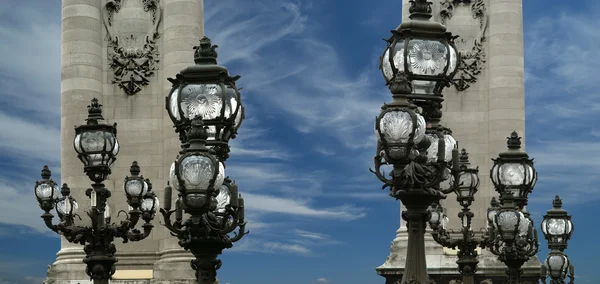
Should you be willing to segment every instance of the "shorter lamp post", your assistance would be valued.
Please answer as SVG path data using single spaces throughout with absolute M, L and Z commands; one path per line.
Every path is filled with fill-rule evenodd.
M 454 232 L 445 230 L 445 226 L 439 226 L 445 219 L 443 208 L 437 204 L 433 204 L 430 209 L 431 213 L 430 226 L 433 230 L 432 235 L 435 241 L 442 246 L 454 249 L 459 248 L 457 264 L 463 280 L 463 284 L 475 284 L 474 275 L 477 270 L 478 256 L 476 249 L 484 240 L 481 236 L 477 236 L 473 231 L 471 225 L 472 219 L 474 215 L 469 208 L 473 201 L 479 185 L 478 169 L 470 166 L 466 150 L 462 148 L 459 158 L 459 166 L 453 177 L 452 184 L 450 189 L 457 195 L 457 200 L 462 207 L 462 211 L 458 215 L 462 222 L 461 237 L 452 236 Z
M 187 132 L 186 146 L 181 150 L 180 155 L 171 167 L 170 176 L 170 185 L 165 188 L 164 208 L 160 209 L 165 221 L 165 225 L 179 240 L 179 245 L 193 254 L 195 259 L 191 261 L 192 268 L 196 271 L 197 283 L 202 284 L 214 284 L 218 270 L 222 263 L 217 257 L 224 249 L 233 247 L 233 242 L 238 241 L 246 234 L 244 216 L 244 199 L 238 196 L 238 186 L 225 176 L 223 164 L 216 158 L 215 151 L 206 147 L 206 143 L 208 136 L 207 129 L 204 125 L 202 118 L 198 117 L 192 120 Z M 171 202 L 172 186 L 180 192 L 176 204 L 175 210 L 171 210 Z M 231 238 L 227 235 L 238 229 L 240 230 Z M 184 212 L 190 215 L 184 222 L 183 218 Z M 175 222 L 171 221 L 171 214 L 175 212 Z
M 557 194 L 553 202 L 553 209 L 547 211 L 542 222 L 541 227 L 543 233 L 548 243 L 548 247 L 551 251 L 542 266 L 542 282 L 545 284 L 548 276 L 551 278 L 550 284 L 564 284 L 567 276 L 569 277 L 569 284 L 574 284 L 574 268 L 564 251 L 567 247 L 567 244 L 572 234 L 574 229 L 571 217 L 566 210 L 562 209 L 562 201 Z
M 523 212 L 524 207 L 527 203 L 528 194 L 532 191 L 537 179 L 537 173 L 534 167 L 533 162 L 525 152 L 521 151 L 521 139 L 516 132 L 512 132 L 507 139 L 508 152 L 500 153 L 498 159 L 493 159 L 494 165 L 491 170 L 491 178 L 496 190 L 500 193 L 500 201 L 502 205 L 492 217 L 488 212 L 488 218 L 491 222 L 492 227 L 488 233 L 488 238 L 483 244 L 507 266 L 507 272 L 509 279 L 509 284 L 519 284 L 522 272 L 521 268 L 524 263 L 537 253 L 539 246 L 537 231 L 533 225 L 533 221 L 527 212 Z
M 91 199 L 91 208 L 87 213 L 91 221 L 91 226 L 75 226 L 74 217 L 79 206 L 76 201 L 70 194 L 70 190 L 66 182 L 61 188 L 59 197 L 58 185 L 51 178 L 51 172 L 46 165 L 41 172 L 42 180 L 36 182 L 34 192 L 41 208 L 45 213 L 41 216 L 49 229 L 64 236 L 69 242 L 84 245 L 86 272 L 95 284 L 108 284 L 111 277 L 115 271 L 114 264 L 118 261 L 115 257 L 116 248 L 113 242 L 115 238 L 122 238 L 124 243 L 131 241 L 139 241 L 149 236 L 153 227 L 151 222 L 158 207 L 158 200 L 151 190 L 151 186 L 148 180 L 139 175 L 140 169 L 137 162 L 133 162 L 130 171 L 132 176 L 125 179 L 124 188 L 127 201 L 131 208 L 126 219 L 118 224 L 111 223 L 110 212 L 106 204 L 112 193 L 104 186 L 103 181 L 107 179 L 111 172 L 110 167 L 115 160 L 119 149 L 116 133 L 116 125 L 101 124 L 102 118 L 102 105 L 94 98 L 88 108 L 87 124 L 76 127 L 76 134 L 74 145 L 80 159 L 84 165 L 84 171 L 93 182 L 92 187 L 86 191 L 86 195 Z M 55 226 L 52 222 L 53 214 L 49 212 L 55 208 L 60 220 Z M 143 226 L 143 233 L 135 228 L 140 216 L 145 222 Z

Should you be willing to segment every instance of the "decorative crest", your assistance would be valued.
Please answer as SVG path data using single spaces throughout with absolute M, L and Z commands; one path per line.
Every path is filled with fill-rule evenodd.
M 411 5 L 409 9 L 410 14 L 409 18 L 412 19 L 429 20 L 432 16 L 432 11 L 431 4 L 434 4 L 433 3 L 426 0 L 410 0 Z
M 99 104 L 98 99 L 94 97 L 91 101 L 91 104 L 87 106 L 88 110 L 88 117 L 85 121 L 94 120 L 102 120 L 104 119 L 102 115 L 102 104 Z
M 556 195 L 553 201 L 553 205 L 554 209 L 561 209 L 562 207 L 562 201 L 558 195 Z
M 158 28 L 162 18 L 162 12 L 160 0 L 150 0 L 134 1 L 128 6 L 124 15 L 120 15 L 124 0 L 107 0 L 102 13 L 104 25 L 106 29 L 109 42 L 107 53 L 109 68 L 113 71 L 112 82 L 122 89 L 128 95 L 133 95 L 141 91 L 143 87 L 149 84 L 150 79 L 158 68 L 159 54 L 156 41 L 160 36 Z M 129 13 L 134 13 L 137 17 L 128 17 Z
M 507 145 L 509 149 L 514 150 L 519 150 L 521 147 L 521 138 L 516 131 L 513 131 L 510 137 L 507 137 Z
M 212 45 L 211 41 L 208 37 L 204 36 L 200 41 L 199 45 L 193 47 L 195 51 L 194 54 L 194 60 L 196 64 L 216 64 L 216 59 L 218 56 L 216 49 L 219 45 Z

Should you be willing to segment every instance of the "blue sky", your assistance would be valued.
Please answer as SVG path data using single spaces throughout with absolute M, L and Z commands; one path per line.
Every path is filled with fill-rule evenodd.
M 398 203 L 381 191 L 379 181 L 369 173 L 376 140 L 371 127 L 381 104 L 391 98 L 376 65 L 385 43 L 381 39 L 400 23 L 401 0 L 315 0 L 311 1 L 239 0 L 205 1 L 206 34 L 219 46 L 219 62 L 228 67 L 233 74 L 240 74 L 247 117 L 233 146 L 232 157 L 228 163 L 228 174 L 236 180 L 245 197 L 252 233 L 223 255 L 224 266 L 218 272 L 222 283 L 264 284 L 285 282 L 291 284 L 326 283 L 362 284 L 384 282 L 373 270 L 384 262 L 399 222 Z M 599 283 L 594 262 L 589 260 L 600 254 L 600 246 L 593 237 L 599 230 L 597 225 L 582 223 L 596 215 L 600 161 L 600 129 L 597 124 L 600 108 L 599 80 L 593 75 L 600 66 L 600 5 L 593 1 L 525 0 L 524 7 L 527 151 L 535 158 L 540 177 L 528 208 L 539 225 L 543 213 L 550 208 L 553 195 L 560 194 L 575 223 L 576 230 L 567 252 L 576 266 L 578 283 Z M 50 165 L 55 176 L 59 176 L 60 80 L 60 1 L 23 0 L 0 2 L 0 190 L 0 284 L 39 284 L 59 248 L 59 240 L 44 227 L 31 189 L 43 164 Z M 541 249 L 540 258 L 545 258 L 547 250 Z

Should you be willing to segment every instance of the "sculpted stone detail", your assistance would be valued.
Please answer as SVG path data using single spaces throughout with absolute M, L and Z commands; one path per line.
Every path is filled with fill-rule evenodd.
M 458 91 L 463 91 L 469 88 L 473 83 L 477 82 L 477 77 L 483 70 L 486 59 L 485 50 L 483 44 L 486 40 L 485 33 L 488 26 L 488 17 L 485 5 L 483 0 L 441 0 L 441 8 L 440 15 L 442 24 L 446 24 L 451 19 L 455 10 L 465 8 L 470 8 L 473 18 L 479 22 L 479 33 L 473 40 L 468 42 L 463 39 L 457 39 L 455 43 L 457 48 L 460 53 L 461 57 L 458 68 L 458 71 L 452 83 Z
M 158 0 L 108 0 L 104 7 L 103 16 L 109 42 L 108 49 L 109 66 L 113 73 L 112 83 L 117 85 L 130 96 L 138 92 L 149 83 L 149 79 L 157 68 L 159 51 L 156 46 L 156 41 L 159 37 L 158 26 L 161 20 L 161 9 Z M 126 13 L 122 12 L 126 6 L 128 8 Z

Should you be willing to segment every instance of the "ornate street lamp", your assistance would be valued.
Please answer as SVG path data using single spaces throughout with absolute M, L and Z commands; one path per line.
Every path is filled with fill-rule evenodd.
M 216 274 L 222 263 L 217 258 L 224 249 L 232 247 L 233 243 L 239 240 L 246 234 L 244 216 L 244 199 L 238 196 L 238 188 L 230 179 L 225 177 L 223 164 L 216 158 L 214 149 L 210 149 L 206 147 L 209 135 L 202 118 L 198 117 L 192 120 L 187 132 L 186 140 L 189 145 L 183 148 L 180 155 L 171 167 L 170 178 L 170 185 L 165 188 L 164 208 L 160 210 L 165 220 L 165 225 L 179 240 L 179 245 L 193 254 L 195 258 L 190 264 L 196 272 L 198 284 L 213 284 L 216 280 Z M 171 203 L 172 187 L 179 191 L 175 210 L 171 210 Z M 184 212 L 190 215 L 184 222 L 183 218 Z M 175 222 L 171 222 L 171 214 L 175 213 Z M 238 229 L 232 238 L 227 235 Z
M 572 234 L 574 229 L 571 217 L 566 210 L 562 209 L 562 201 L 557 194 L 553 202 L 553 209 L 548 210 L 541 225 L 542 231 L 548 243 L 548 247 L 551 251 L 542 267 L 542 281 L 546 284 L 546 277 L 550 276 L 551 279 L 550 284 L 564 284 L 567 276 L 570 278 L 569 284 L 574 283 L 574 268 L 564 251 L 567 247 L 567 244 Z
M 537 173 L 534 167 L 533 161 L 526 152 L 521 151 L 521 137 L 519 137 L 517 132 L 512 132 L 511 136 L 507 138 L 508 151 L 499 154 L 499 158 L 493 159 L 494 164 L 491 170 L 490 175 L 494 186 L 497 192 L 502 196 L 504 192 L 510 192 L 513 196 L 513 200 L 521 211 L 527 204 L 528 195 L 533 189 L 537 180 Z
M 185 138 L 185 131 L 190 125 L 192 119 L 199 116 L 203 119 L 209 135 L 206 145 L 214 148 L 219 159 L 223 161 L 228 157 L 229 150 L 228 141 L 235 137 L 244 117 L 244 109 L 241 103 L 241 97 L 235 83 L 241 76 L 231 77 L 226 67 L 217 65 L 217 45 L 211 45 L 210 38 L 202 37 L 199 46 L 195 46 L 194 60 L 196 64 L 188 67 L 169 80 L 173 85 L 172 89 L 166 99 L 166 108 L 182 143 L 182 147 L 186 147 Z
M 393 102 L 383 106 L 380 115 L 376 118 L 375 131 L 378 140 L 377 151 L 374 160 L 376 170 L 370 170 L 384 183 L 383 188 L 390 187 L 391 196 L 402 201 L 407 210 L 401 215 L 408 223 L 409 231 L 408 248 L 405 271 L 401 283 L 409 282 L 425 284 L 428 280 L 424 250 L 424 238 L 426 223 L 429 218 L 428 206 L 444 197 L 439 184 L 448 178 L 452 166 L 457 164 L 458 152 L 455 148 L 456 143 L 449 129 L 442 127 L 439 123 L 441 116 L 441 89 L 448 85 L 455 73 L 458 59 L 452 36 L 442 24 L 431 22 L 431 3 L 424 0 L 412 0 L 410 10 L 410 21 L 404 22 L 394 31 L 382 58 L 380 67 L 392 94 Z M 393 169 L 388 178 L 380 169 L 383 164 L 393 165 Z
M 442 207 L 437 204 L 433 204 L 430 209 L 431 213 L 430 226 L 433 230 L 432 235 L 435 241 L 442 246 L 454 249 L 459 248 L 457 265 L 462 276 L 462 284 L 475 284 L 474 276 L 477 269 L 478 260 L 477 259 L 478 254 L 476 248 L 486 240 L 485 235 L 478 235 L 473 232 L 471 225 L 472 219 L 474 215 L 469 208 L 473 201 L 479 185 L 478 168 L 470 166 L 466 150 L 462 149 L 460 154 L 458 171 L 451 178 L 452 184 L 450 188 L 457 196 L 457 200 L 463 208 L 458 215 L 462 222 L 462 226 L 459 238 L 452 230 L 448 231 L 444 225 L 440 226 L 444 216 Z
M 51 178 L 51 173 L 46 165 L 42 171 L 42 180 L 36 182 L 34 191 L 41 208 L 45 213 L 41 216 L 48 228 L 59 234 L 63 235 L 69 242 L 84 245 L 86 272 L 96 284 L 108 284 L 111 277 L 115 271 L 114 265 L 117 261 L 114 255 L 116 251 L 113 238 L 122 238 L 124 243 L 131 241 L 139 241 L 149 236 L 153 227 L 151 222 L 158 207 L 158 200 L 151 190 L 151 185 L 148 180 L 139 175 L 140 169 L 137 162 L 133 162 L 130 171 L 132 176 L 125 179 L 125 192 L 130 209 L 127 218 L 118 224 L 111 223 L 107 202 L 112 193 L 102 183 L 110 174 L 110 167 L 115 160 L 119 149 L 116 133 L 116 124 L 112 125 L 102 124 L 102 105 L 94 98 L 88 108 L 87 124 L 75 128 L 76 136 L 74 142 L 74 146 L 79 158 L 84 165 L 84 171 L 94 183 L 86 192 L 91 201 L 91 208 L 87 213 L 91 220 L 92 226 L 79 226 L 74 224 L 74 216 L 79 217 L 76 213 L 79 206 L 75 200 L 70 194 L 70 190 L 67 184 L 63 184 L 60 193 L 63 197 L 58 197 L 58 186 Z M 55 208 L 61 222 L 55 225 L 51 222 L 54 216 L 50 211 Z M 140 217 L 146 222 L 142 225 L 143 233 L 135 228 Z
M 517 284 L 521 283 L 521 268 L 524 263 L 537 253 L 539 246 L 537 234 L 537 230 L 533 227 L 533 220 L 527 215 L 523 213 L 515 203 L 515 198 L 510 191 L 505 191 L 501 197 L 501 201 L 502 205 L 493 218 L 493 230 L 489 239 L 483 243 L 493 254 L 497 255 L 499 260 L 507 266 L 508 284 Z

